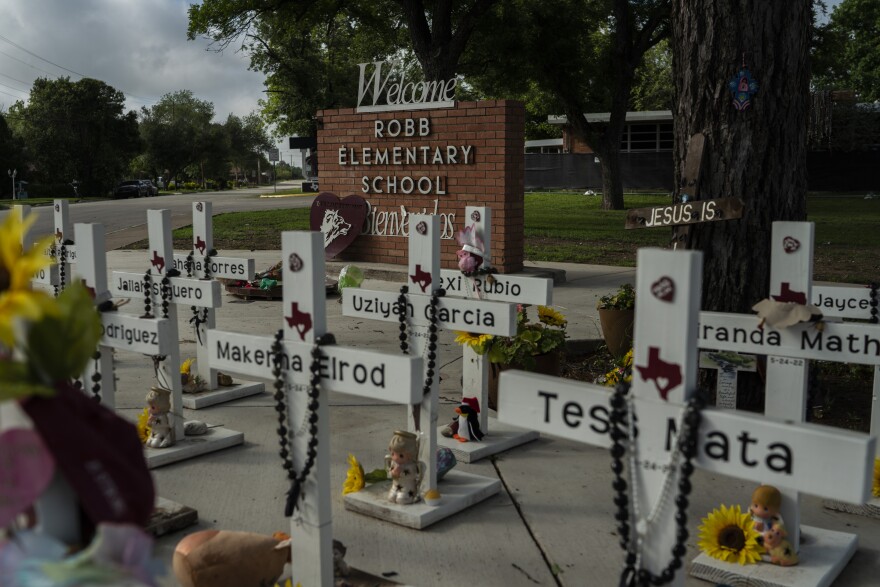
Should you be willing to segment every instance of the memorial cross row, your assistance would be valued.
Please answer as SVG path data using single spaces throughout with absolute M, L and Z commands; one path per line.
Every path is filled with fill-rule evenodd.
M 280 337 L 247 336 L 232 332 L 209 330 L 207 336 L 209 366 L 232 373 L 275 380 L 280 422 L 284 434 L 281 442 L 283 457 L 289 442 L 292 469 L 300 473 L 311 460 L 315 468 L 303 481 L 297 515 L 291 519 L 293 584 L 329 586 L 333 584 L 330 476 L 330 434 L 328 392 L 335 391 L 392 402 L 412 404 L 421 400 L 422 357 L 391 355 L 322 343 L 316 346 L 326 335 L 325 265 L 321 232 L 284 232 L 282 236 L 283 306 Z M 316 446 L 311 445 L 305 434 L 296 434 L 300 421 L 314 425 Z M 318 382 L 316 397 L 310 397 L 309 393 L 315 374 Z
M 172 278 L 172 300 L 191 307 L 192 316 L 189 321 L 194 330 L 196 342 L 196 368 L 201 386 L 186 390 L 182 401 L 185 408 L 198 409 L 264 392 L 264 384 L 248 381 L 226 382 L 221 387 L 218 377 L 218 371 L 209 366 L 206 332 L 216 326 L 216 311 L 221 305 L 221 296 L 212 294 L 221 290 L 212 280 L 221 278 L 241 280 L 252 280 L 255 272 L 255 263 L 253 259 L 247 259 L 217 256 L 213 242 L 213 220 L 212 203 L 208 201 L 192 202 L 192 250 L 186 255 L 174 254 L 174 270 L 210 286 L 211 295 L 205 296 L 202 290 L 193 288 L 175 288 L 176 281 Z M 117 288 L 126 286 L 138 288 L 138 280 L 129 276 L 126 283 L 114 283 Z M 154 294 L 158 287 L 154 284 Z
M 673 585 L 683 585 L 683 574 L 675 572 L 684 553 L 679 545 L 669 492 L 676 486 L 684 495 L 691 485 L 685 478 L 676 483 L 677 441 L 682 425 L 683 402 L 696 390 L 697 357 L 696 347 L 702 253 L 690 251 L 645 250 L 638 251 L 636 332 L 630 421 L 637 416 L 638 433 L 630 432 L 630 472 L 634 519 L 624 517 L 626 531 L 636 531 L 638 567 L 657 576 L 674 571 Z M 802 489 L 816 495 L 856 502 L 866 499 L 870 488 L 875 438 L 810 424 L 781 422 L 728 410 L 704 409 L 693 464 L 707 470 L 746 479 Z M 507 371 L 502 374 L 499 413 L 501 420 L 520 426 L 531 426 L 541 432 L 603 447 L 611 447 L 612 409 L 607 388 L 524 372 Z

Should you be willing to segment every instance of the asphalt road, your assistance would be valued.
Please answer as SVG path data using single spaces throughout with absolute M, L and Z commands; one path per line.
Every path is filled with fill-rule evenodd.
M 270 186 L 230 191 L 206 192 L 191 194 L 164 195 L 156 197 L 106 201 L 72 204 L 69 209 L 72 223 L 99 223 L 105 226 L 107 250 L 120 249 L 133 242 L 147 238 L 146 211 L 152 209 L 170 209 L 172 214 L 172 224 L 174 228 L 190 225 L 192 221 L 192 201 L 212 201 L 214 214 L 234 212 L 310 207 L 315 196 L 279 197 L 259 197 L 263 194 L 271 195 L 274 191 Z M 37 216 L 37 220 L 31 230 L 30 240 L 55 233 L 52 206 L 41 206 L 31 209 Z M 301 181 L 279 183 L 278 189 L 299 187 Z M 1 221 L 9 211 L 0 211 Z

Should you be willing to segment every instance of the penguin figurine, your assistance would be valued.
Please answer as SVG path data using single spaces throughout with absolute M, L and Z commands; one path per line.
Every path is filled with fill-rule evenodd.
M 463 398 L 462 403 L 454 410 L 458 414 L 457 431 L 453 437 L 460 442 L 476 441 L 480 441 L 484 436 L 480 428 L 479 417 L 479 404 L 477 398 Z

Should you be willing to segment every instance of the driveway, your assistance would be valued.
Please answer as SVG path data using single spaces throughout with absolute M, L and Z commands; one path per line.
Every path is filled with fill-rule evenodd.
M 273 187 L 263 187 L 227 191 L 164 195 L 155 197 L 70 204 L 70 215 L 72 223 L 99 223 L 105 226 L 107 251 L 122 248 L 131 243 L 147 238 L 146 211 L 152 209 L 171 209 L 173 227 L 178 228 L 192 224 L 192 201 L 212 201 L 214 214 L 237 212 L 310 207 L 315 195 L 276 197 L 259 197 L 263 195 L 272 196 Z M 41 206 L 31 209 L 37 216 L 37 220 L 31 230 L 30 240 L 34 241 L 42 236 L 55 233 L 52 206 Z M 278 183 L 277 190 L 281 190 L 300 186 L 300 181 Z M 0 211 L 0 221 L 4 218 L 8 211 Z

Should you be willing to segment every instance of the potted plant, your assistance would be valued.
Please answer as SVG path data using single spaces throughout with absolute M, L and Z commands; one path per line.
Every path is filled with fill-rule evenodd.
M 609 351 L 614 357 L 620 359 L 632 347 L 634 322 L 635 294 L 634 286 L 628 284 L 623 284 L 615 292 L 601 297 L 597 304 L 603 336 Z
M 467 344 L 478 354 L 486 354 L 492 366 L 490 373 L 489 394 L 489 408 L 495 409 L 497 397 L 497 375 L 501 370 L 511 367 L 547 374 L 558 375 L 560 368 L 561 351 L 565 344 L 567 320 L 561 313 L 548 306 L 537 306 L 537 321 L 531 321 L 526 308 L 520 304 L 518 308 L 516 335 L 507 337 L 474 334 L 466 332 L 457 332 L 456 343 Z

